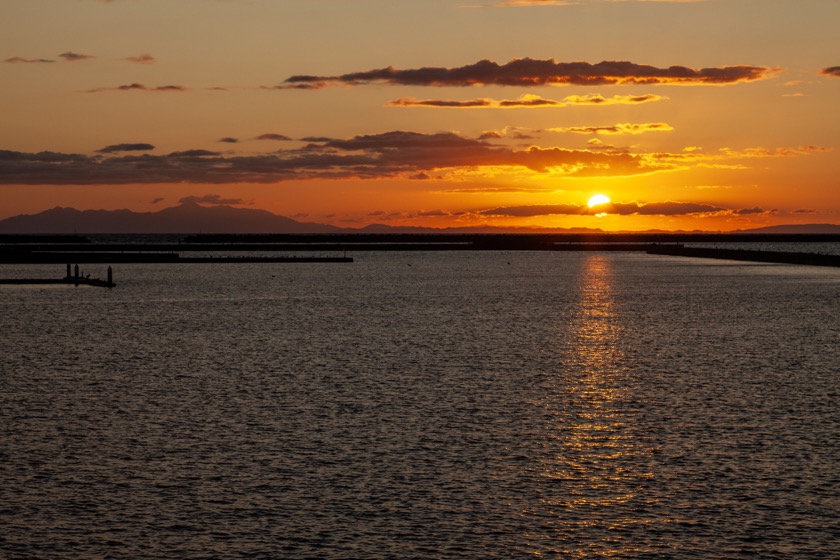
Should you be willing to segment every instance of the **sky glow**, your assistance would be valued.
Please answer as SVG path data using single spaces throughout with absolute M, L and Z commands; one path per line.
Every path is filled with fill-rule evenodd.
M 0 101 L 5 109 L 0 135 L 0 218 L 52 208 L 159 210 L 186 200 L 264 209 L 293 218 L 353 228 L 375 223 L 440 227 L 485 225 L 637 231 L 651 229 L 724 231 L 777 224 L 840 223 L 840 114 L 840 70 L 834 26 L 840 18 L 840 3 L 821 0 L 570 1 L 434 0 L 413 3 L 388 0 L 5 0 L 0 7 Z M 609 193 L 609 213 L 595 217 L 586 205 L 593 193 Z

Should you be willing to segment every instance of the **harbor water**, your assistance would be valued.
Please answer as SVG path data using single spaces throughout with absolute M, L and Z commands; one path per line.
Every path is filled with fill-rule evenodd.
M 3 335 L 0 339 L 0 557 L 10 559 L 483 558 L 837 559 L 840 493 L 840 269 L 684 258 L 631 253 L 524 252 L 356 253 L 352 264 L 139 264 L 114 267 L 115 289 L 63 286 L 0 286 Z M 47 277 L 63 274 L 53 265 L 6 265 L 4 276 Z

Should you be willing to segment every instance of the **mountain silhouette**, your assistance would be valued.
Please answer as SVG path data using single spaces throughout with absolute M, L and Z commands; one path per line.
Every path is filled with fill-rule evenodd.
M 195 203 L 185 203 L 178 206 L 163 209 L 157 212 L 136 212 L 128 210 L 79 210 L 71 208 L 58 207 L 33 215 L 19 215 L 0 221 L 0 233 L 55 234 L 80 233 L 230 233 L 334 233 L 348 230 L 329 225 L 297 221 L 265 210 L 239 208 L 223 205 L 205 206 Z
M 73 208 L 57 207 L 32 215 L 20 215 L 0 220 L 0 234 L 112 234 L 116 233 L 137 234 L 174 234 L 217 233 L 254 234 L 282 233 L 301 234 L 324 233 L 521 233 L 547 232 L 570 233 L 601 233 L 601 229 L 581 228 L 533 228 L 478 226 L 446 228 L 411 226 L 393 226 L 385 224 L 371 224 L 361 228 L 343 228 L 326 224 L 299 221 L 263 210 L 239 208 L 226 205 L 204 206 L 193 201 L 154 212 L 136 212 L 129 210 L 78 210 Z
M 556 233 L 604 233 L 598 228 L 546 228 L 478 226 L 439 228 L 416 226 L 393 226 L 385 224 L 371 224 L 361 228 L 343 228 L 327 224 L 299 221 L 264 210 L 218 205 L 205 206 L 194 202 L 187 202 L 155 212 L 136 212 L 129 210 L 81 210 L 63 207 L 57 207 L 32 215 L 18 215 L 0 221 L 0 234 L 97 234 L 110 233 L 155 234 L 233 233 L 250 234 L 287 233 L 295 234 L 336 233 L 533 233 L 537 232 Z M 803 224 L 799 225 L 785 225 L 739 230 L 730 233 L 767 234 L 840 234 L 840 225 L 828 224 Z

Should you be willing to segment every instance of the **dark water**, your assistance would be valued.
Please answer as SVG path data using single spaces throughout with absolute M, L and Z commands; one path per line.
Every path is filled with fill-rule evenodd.
M 521 253 L 367 253 L 349 265 L 121 265 L 116 271 L 117 289 L 0 286 L 3 331 L 0 348 L 0 558 L 99 558 L 837 558 L 840 502 L 840 270 L 672 258 L 635 254 Z M 62 275 L 54 266 L 5 267 L 4 276 Z

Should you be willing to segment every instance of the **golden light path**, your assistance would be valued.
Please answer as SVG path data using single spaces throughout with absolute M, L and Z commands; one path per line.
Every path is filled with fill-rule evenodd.
M 543 483 L 539 489 L 540 505 L 550 522 L 554 547 L 550 552 L 566 558 L 614 557 L 635 549 L 626 536 L 631 527 L 652 523 L 651 518 L 639 513 L 654 504 L 643 492 L 653 475 L 649 468 L 651 452 L 639 431 L 632 373 L 624 369 L 621 339 L 625 326 L 618 303 L 618 288 L 612 257 L 594 254 L 582 259 L 582 269 L 575 288 L 578 294 L 564 321 L 563 337 L 558 342 L 568 348 L 562 365 L 558 370 L 557 380 L 562 388 L 547 398 L 546 405 L 554 408 L 555 413 L 547 427 L 546 445 L 553 446 L 553 451 L 542 466 Z

